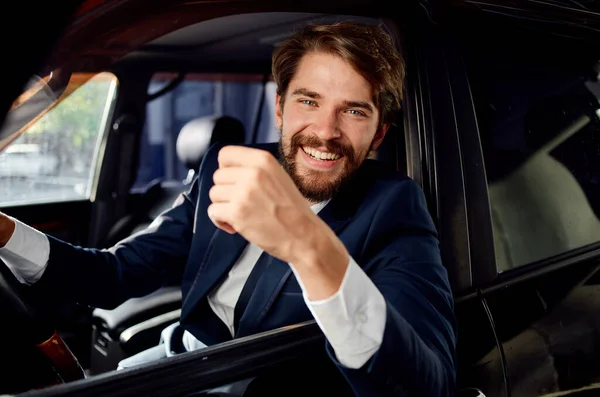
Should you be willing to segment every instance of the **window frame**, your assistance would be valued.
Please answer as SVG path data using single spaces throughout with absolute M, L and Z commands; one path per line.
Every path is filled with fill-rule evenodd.
M 496 277 L 495 264 L 489 264 L 487 251 L 492 243 L 491 236 L 481 232 L 482 227 L 491 229 L 491 225 L 484 208 L 472 205 L 474 198 L 481 194 L 481 189 L 485 182 L 478 179 L 466 181 L 467 177 L 481 178 L 482 172 L 472 175 L 465 173 L 465 168 L 470 161 L 469 157 L 477 154 L 478 146 L 472 143 L 476 136 L 474 116 L 469 99 L 464 97 L 464 89 L 460 92 L 460 86 L 466 83 L 460 74 L 461 66 L 455 43 L 446 30 L 424 19 L 413 29 L 407 33 L 406 40 L 410 45 L 407 58 L 408 66 L 412 72 L 407 75 L 407 90 L 405 109 L 405 125 L 409 174 L 422 186 L 429 204 L 430 211 L 438 230 L 443 261 L 449 272 L 449 277 L 455 296 L 459 297 L 470 293 L 476 287 Z
M 472 83 L 469 79 L 467 68 L 461 55 L 459 41 L 455 38 L 456 60 L 446 59 L 446 63 L 453 65 L 448 75 L 448 83 L 451 87 L 454 103 L 462 102 L 465 120 L 471 120 L 459 128 L 459 134 L 464 145 L 461 149 L 461 158 L 464 164 L 463 171 L 468 212 L 471 226 L 478 228 L 469 237 L 470 250 L 472 256 L 471 260 L 474 276 L 477 272 L 481 275 L 473 278 L 473 288 L 460 296 L 458 301 L 467 300 L 481 293 L 486 294 L 496 291 L 562 270 L 567 267 L 575 266 L 587 270 L 590 261 L 600 259 L 600 241 L 570 250 L 556 255 L 521 265 L 511 269 L 499 272 L 496 264 L 495 245 L 493 239 L 493 228 L 484 158 L 475 106 L 475 99 L 472 95 L 470 87 Z M 446 33 L 451 37 L 451 32 Z M 573 268 L 573 272 L 578 270 Z
M 325 338 L 314 320 L 236 339 L 200 350 L 170 357 L 133 368 L 96 375 L 90 378 L 52 386 L 44 389 L 27 392 L 18 395 L 25 397 L 79 396 L 83 394 L 87 396 L 98 396 L 129 397 L 133 395 L 157 395 L 161 393 L 168 395 L 174 391 L 179 395 L 192 395 L 204 389 L 216 387 L 263 374 L 267 374 L 273 369 L 319 350 L 324 351 Z

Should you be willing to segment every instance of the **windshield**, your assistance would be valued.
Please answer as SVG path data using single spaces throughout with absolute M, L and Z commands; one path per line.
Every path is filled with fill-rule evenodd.
M 4 142 L 10 143 L 0 153 L 0 205 L 3 209 L 8 206 L 87 199 L 91 198 L 96 159 L 103 134 L 116 93 L 117 79 L 112 73 L 105 72 L 97 74 L 75 73 L 70 78 L 70 83 L 61 96 L 48 103 L 46 107 L 41 108 L 40 116 L 33 116 L 32 122 L 7 124 L 12 129 Z M 30 106 L 29 102 L 19 106 Z

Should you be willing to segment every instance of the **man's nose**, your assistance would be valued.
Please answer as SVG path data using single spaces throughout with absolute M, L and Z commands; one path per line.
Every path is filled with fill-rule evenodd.
M 320 139 L 325 140 L 329 140 L 339 138 L 341 134 L 339 127 L 338 113 L 331 111 L 333 112 L 322 112 L 319 117 L 316 123 L 316 134 Z

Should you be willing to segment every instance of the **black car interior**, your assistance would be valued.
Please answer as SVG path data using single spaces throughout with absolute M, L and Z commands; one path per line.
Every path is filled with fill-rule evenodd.
M 243 144 L 246 134 L 244 125 L 234 117 L 222 115 L 224 116 L 208 116 L 190 120 L 181 130 L 178 135 L 176 150 L 178 160 L 188 169 L 188 176 L 184 181 L 174 180 L 154 180 L 132 199 L 136 202 L 129 206 L 134 210 L 117 221 L 108 233 L 107 246 L 111 246 L 123 239 L 145 228 L 161 213 L 170 207 L 177 197 L 189 188 L 198 169 L 205 153 L 212 144 L 219 142 L 225 142 L 233 144 Z

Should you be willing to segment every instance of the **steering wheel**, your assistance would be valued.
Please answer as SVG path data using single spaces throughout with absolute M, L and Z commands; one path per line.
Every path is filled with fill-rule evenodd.
M 49 362 L 53 369 L 57 383 L 64 383 L 80 379 L 86 378 L 86 374 L 76 358 L 56 330 L 50 323 L 36 308 L 26 291 L 27 287 L 19 282 L 4 263 L 0 260 L 0 305 L 3 317 L 10 320 L 4 322 L 19 331 L 18 338 L 35 347 Z

